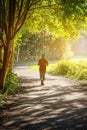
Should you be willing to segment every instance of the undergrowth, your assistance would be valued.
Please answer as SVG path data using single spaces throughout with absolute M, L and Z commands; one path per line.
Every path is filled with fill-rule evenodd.
M 7 98 L 7 96 L 15 93 L 18 88 L 19 84 L 19 79 L 18 79 L 16 74 L 15 74 L 10 70 L 7 75 L 6 80 L 5 86 L 4 90 L 5 90 L 3 94 L 2 93 L 1 91 L 0 94 L 0 104 L 3 104 L 5 102 L 5 98 Z
M 66 60 L 63 60 L 59 61 L 57 64 L 56 62 L 56 66 L 54 68 L 50 68 L 48 71 L 48 73 L 56 75 L 63 75 L 63 76 L 75 79 L 80 80 L 87 80 L 87 61 L 80 61 Z

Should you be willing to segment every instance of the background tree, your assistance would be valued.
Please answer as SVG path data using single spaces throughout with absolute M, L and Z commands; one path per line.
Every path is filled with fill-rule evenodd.
M 49 47 L 50 49 L 50 44 L 52 44 L 54 40 L 55 39 L 51 33 L 51 32 L 44 30 L 40 31 L 42 32 L 37 33 L 33 33 L 33 34 L 27 31 L 24 31 L 23 36 L 22 34 L 21 43 L 22 41 L 21 45 L 19 45 L 16 49 L 17 51 L 19 47 L 20 49 L 19 58 L 19 62 L 24 62 L 22 63 L 26 62 L 39 60 L 37 59 L 42 55 L 40 54 L 44 53 L 46 54 L 48 58 L 50 58 L 49 49 L 50 51 Z M 17 58 L 17 55 L 16 56 Z
M 57 37 L 53 36 L 51 32 L 44 30 L 40 31 L 42 32 L 37 33 L 33 33 L 33 34 L 29 32 L 26 30 L 24 30 L 20 40 L 19 39 L 19 43 L 21 39 L 21 44 L 18 44 L 20 45 L 16 47 L 16 49 L 15 61 L 17 63 L 25 63 L 34 61 L 34 62 L 38 60 L 42 53 L 46 53 L 45 54 L 49 61 L 50 60 L 57 60 L 63 58 L 68 58 L 72 57 L 71 44 L 64 39 L 65 38 L 60 37 L 56 38 Z M 18 58 L 16 58 L 16 57 L 20 57 Z M 18 51 L 19 50 L 21 51 Z

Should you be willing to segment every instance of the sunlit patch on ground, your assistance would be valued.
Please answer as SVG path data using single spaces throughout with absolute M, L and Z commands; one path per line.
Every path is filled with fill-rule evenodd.
M 63 95 L 64 100 L 73 100 L 77 99 L 86 98 L 86 97 L 83 92 L 71 92 L 71 93 L 64 96 Z

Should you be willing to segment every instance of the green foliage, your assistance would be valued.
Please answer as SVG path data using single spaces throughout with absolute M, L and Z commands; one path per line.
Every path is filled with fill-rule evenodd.
M 49 73 L 54 74 L 55 74 L 54 70 L 56 69 L 57 65 L 57 63 L 55 61 L 54 63 L 50 63 L 47 67 L 47 73 L 51 72 Z
M 27 68 L 34 70 L 39 70 L 39 69 L 38 65 L 32 65 L 34 66 L 30 66 Z
M 7 75 L 5 86 L 5 90 L 7 90 L 5 92 L 8 96 L 8 94 L 12 94 L 16 92 L 15 91 L 17 90 L 19 84 L 17 83 L 19 83 L 19 79 L 18 79 L 16 74 L 14 74 L 10 69 Z
M 50 70 L 47 72 L 55 75 L 62 75 L 66 77 L 68 77 L 79 80 L 87 80 L 87 61 L 80 61 L 66 60 L 62 60 L 60 61 L 56 64 L 55 68 L 48 69 Z
M 0 104 L 4 104 L 5 102 L 5 100 L 9 94 L 14 94 L 18 88 L 19 83 L 19 79 L 18 79 L 16 74 L 15 74 L 10 70 L 7 75 L 5 86 L 5 92 L 4 93 L 0 92 Z
M 57 62 L 49 64 L 47 67 L 47 73 L 49 73 L 55 75 L 59 75 L 75 79 L 80 80 L 87 80 L 87 60 L 82 60 L 84 61 L 80 60 L 82 61 L 68 60 L 62 60 Z M 38 66 L 36 65 L 32 66 L 29 66 L 29 69 L 38 70 L 39 70 Z
M 6 98 L 5 94 L 2 94 L 0 91 L 0 104 L 3 104 L 4 102 L 5 97 Z
M 57 60 L 63 58 L 71 58 L 73 54 L 71 50 L 71 44 L 64 39 L 65 38 L 60 37 L 56 38 L 57 37 L 53 36 L 51 32 L 46 30 L 42 30 L 41 32 L 37 33 L 33 33 L 33 34 L 29 32 L 25 29 L 24 30 L 23 34 L 21 38 L 21 42 L 22 44 L 18 45 L 20 46 L 16 48 L 15 53 L 16 54 L 15 57 L 15 62 L 18 63 L 22 63 L 26 62 L 37 61 L 41 55 L 42 53 L 46 53 L 45 54 L 47 58 L 47 59 L 52 60 Z M 18 50 L 19 48 L 19 52 Z
M 59 63 L 58 64 L 56 70 L 56 74 L 60 74 L 58 75 L 62 74 L 60 75 L 66 75 L 69 68 L 68 63 L 67 65 L 66 60 L 64 60 Z
M 77 79 L 83 80 L 83 79 L 87 80 L 87 69 L 83 69 L 83 71 L 80 71 L 82 72 L 78 75 Z
M 28 15 L 32 14 L 30 18 L 29 16 L 29 19 L 26 19 L 25 25 L 26 29 L 34 33 L 34 32 L 38 32 L 44 29 L 51 31 L 55 36 L 60 37 L 65 37 L 66 39 L 70 38 L 72 39 L 76 39 L 79 35 L 80 32 L 84 30 L 87 30 L 86 25 L 87 27 L 87 11 L 86 6 L 87 1 L 85 0 L 73 1 L 75 0 L 43 0 L 42 2 L 38 1 L 39 5 L 40 8 L 34 8 L 36 9 L 32 12 L 28 12 L 30 13 Z M 36 6 L 38 5 L 37 3 Z
M 56 65 L 56 63 L 50 63 L 47 67 L 47 72 L 48 72 L 55 69 Z M 38 71 L 39 70 L 39 66 L 37 65 L 32 65 L 34 66 L 30 66 L 27 68 Z M 51 71 L 51 73 L 52 73 L 52 72 Z

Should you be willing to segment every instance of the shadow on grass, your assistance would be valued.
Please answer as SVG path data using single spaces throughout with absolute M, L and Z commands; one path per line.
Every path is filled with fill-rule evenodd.
M 16 96 L 12 97 L 12 102 L 4 106 L 4 108 L 0 111 L 3 112 L 4 110 L 4 114 L 1 114 L 0 123 L 0 130 L 87 130 L 87 86 L 85 85 L 79 86 L 63 87 L 56 85 L 49 86 L 51 85 L 46 86 L 36 85 L 32 85 L 31 83 L 40 81 L 37 79 L 30 79 L 22 78 L 22 79 L 21 83 L 25 83 L 24 87 L 22 84 L 21 90 L 18 95 L 19 96 L 15 95 Z M 57 81 L 53 79 L 53 83 Z M 29 87 L 28 84 L 28 83 L 30 83 Z M 6 110 L 6 114 L 5 112 Z

